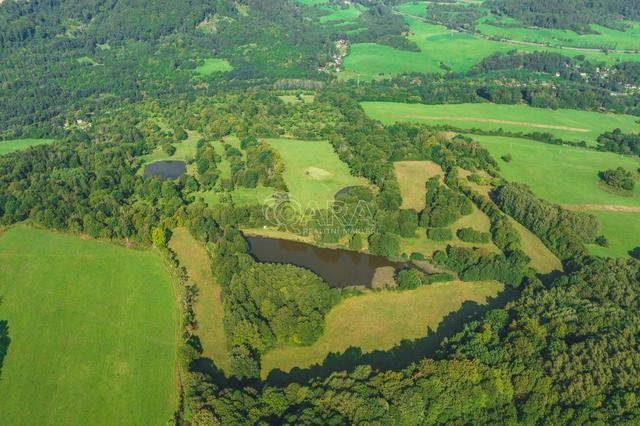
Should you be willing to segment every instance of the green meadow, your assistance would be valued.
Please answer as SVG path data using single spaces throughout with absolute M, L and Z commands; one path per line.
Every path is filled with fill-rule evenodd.
M 526 105 L 504 105 L 483 103 L 433 105 L 386 102 L 362 102 L 361 105 L 369 116 L 386 124 L 392 124 L 396 122 L 414 122 L 437 125 L 447 124 L 458 128 L 469 129 L 493 130 L 502 129 L 506 131 L 527 133 L 536 132 L 545 132 L 568 141 L 585 141 L 589 145 L 596 145 L 596 138 L 604 132 L 619 128 L 626 132 L 640 132 L 640 126 L 638 117 L 620 114 L 609 114 L 567 109 L 554 110 L 530 107 Z
M 176 150 L 174 154 L 171 156 L 164 152 L 161 146 L 156 147 L 151 153 L 141 157 L 145 164 L 153 163 L 159 161 L 172 160 L 189 162 L 195 158 L 197 142 L 200 140 L 201 136 L 198 132 L 192 131 L 188 131 L 188 137 L 185 141 L 176 142 L 171 144 Z
M 597 217 L 601 225 L 602 232 L 606 237 L 610 247 L 602 247 L 595 245 L 589 245 L 590 252 L 598 256 L 629 257 L 629 252 L 634 249 L 640 247 L 640 212 L 621 212 L 600 211 L 596 212 L 589 212 Z
M 328 141 L 308 141 L 289 139 L 265 139 L 266 142 L 277 150 L 285 163 L 284 178 L 290 193 L 304 207 L 314 203 L 321 207 L 325 207 L 327 203 L 333 201 L 335 194 L 344 187 L 358 185 L 367 185 L 366 181 L 351 175 L 348 166 L 342 162 Z
M 350 3 L 348 7 L 327 7 L 326 10 L 330 12 L 328 15 L 324 15 L 320 17 L 319 21 L 323 23 L 339 21 L 352 21 L 358 18 L 362 12 L 360 8 Z
M 420 52 L 406 51 L 375 43 L 358 43 L 351 45 L 350 54 L 344 59 L 345 70 L 340 76 L 343 80 L 358 77 L 365 80 L 412 72 L 433 73 L 443 72 L 443 66 L 457 72 L 466 72 L 484 58 L 499 52 L 507 52 L 515 49 L 527 52 L 546 50 L 574 57 L 581 54 L 590 60 L 611 63 L 618 61 L 640 61 L 640 53 L 610 54 L 609 55 L 597 50 L 592 51 L 572 50 L 557 48 L 550 48 L 534 45 L 516 44 L 493 40 L 467 33 L 452 31 L 443 26 L 428 23 L 420 18 L 411 16 L 410 11 L 404 17 L 411 30 L 407 38 L 418 46 Z M 409 6 L 409 10 L 413 10 L 417 6 Z
M 195 71 L 197 74 L 205 76 L 210 75 L 216 73 L 220 73 L 224 72 L 231 71 L 233 68 L 226 59 L 214 58 L 208 58 L 204 59 L 204 63 L 196 68 Z
M 94 240 L 18 226 L 5 231 L 0 238 L 0 318 L 8 320 L 10 343 L 0 382 L 0 411 L 3 424 L 165 424 L 177 408 L 176 367 L 177 363 L 178 317 L 175 294 L 161 258 L 153 252 L 130 249 Z
M 52 143 L 54 139 L 18 139 L 14 140 L 0 140 L 0 155 L 4 155 L 9 153 L 26 149 L 30 147 L 45 144 Z
M 640 189 L 636 188 L 632 196 L 625 196 L 607 191 L 601 185 L 598 172 L 603 170 L 620 166 L 628 170 L 636 170 L 640 165 L 640 160 L 636 157 L 626 157 L 616 154 L 566 146 L 552 145 L 523 139 L 474 135 L 473 138 L 477 140 L 489 151 L 499 164 L 501 175 L 507 180 L 528 184 L 536 195 L 551 202 L 562 204 L 581 205 L 587 204 L 598 205 L 640 206 Z M 499 158 L 508 153 L 512 155 L 512 161 L 508 163 Z

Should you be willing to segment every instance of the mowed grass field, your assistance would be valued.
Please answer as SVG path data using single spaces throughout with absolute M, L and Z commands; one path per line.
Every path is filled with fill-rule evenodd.
M 566 146 L 552 145 L 523 139 L 475 135 L 471 136 L 480 142 L 491 154 L 498 161 L 502 177 L 510 181 L 520 182 L 529 185 L 536 195 L 549 201 L 560 204 L 580 204 L 640 206 L 640 189 L 636 188 L 632 196 L 625 196 L 606 191 L 600 182 L 597 172 L 620 166 L 634 172 L 640 165 L 640 160 L 636 157 L 626 157 L 616 154 Z M 508 164 L 499 158 L 508 153 L 512 154 L 512 161 Z
M 464 302 L 471 301 L 481 304 L 486 303 L 487 298 L 496 296 L 503 288 L 503 284 L 495 282 L 446 282 L 421 287 L 415 290 L 398 292 L 390 291 L 374 292 L 346 299 L 329 312 L 326 318 L 324 334 L 310 347 L 284 347 L 275 349 L 265 354 L 262 359 L 262 376 L 266 377 L 271 370 L 278 369 L 287 372 L 296 367 L 303 368 L 322 363 L 329 353 L 341 353 L 350 347 L 360 347 L 364 353 L 391 349 L 405 339 L 412 340 L 426 336 L 429 329 L 436 330 L 444 317 L 448 314 L 459 310 Z
M 169 246 L 177 255 L 181 265 L 186 268 L 190 282 L 194 283 L 198 289 L 198 294 L 194 309 L 199 326 L 197 332 L 203 348 L 202 356 L 211 359 L 217 367 L 224 371 L 229 373 L 229 357 L 223 323 L 224 313 L 220 287 L 213 277 L 210 267 L 209 258 L 205 248 L 201 243 L 194 239 L 186 228 L 175 228 L 172 234 Z
M 52 143 L 54 139 L 19 139 L 15 140 L 0 140 L 0 155 L 4 155 L 9 153 L 26 149 L 30 147 L 39 145 Z
M 327 203 L 334 201 L 334 195 L 341 189 L 348 186 L 363 185 L 369 184 L 365 179 L 352 176 L 347 165 L 341 161 L 329 141 L 309 141 L 289 139 L 265 139 L 264 141 L 276 149 L 281 156 L 285 164 L 284 178 L 291 196 L 299 202 L 303 208 L 315 205 L 321 208 L 327 207 Z
M 609 243 L 609 247 L 602 247 L 595 245 L 590 245 L 589 249 L 591 253 L 599 256 L 624 257 L 629 257 L 629 251 L 634 249 L 640 247 L 640 212 L 623 212 L 595 211 L 590 213 L 597 217 L 601 225 L 602 233 L 606 236 Z
M 143 162 L 147 164 L 159 161 L 171 160 L 176 161 L 189 161 L 195 159 L 197 141 L 201 138 L 200 133 L 193 131 L 187 131 L 188 137 L 185 141 L 176 142 L 172 144 L 176 149 L 175 153 L 170 156 L 163 151 L 162 147 L 158 146 L 153 152 L 142 157 Z
M 456 72 L 466 72 L 483 59 L 495 53 L 516 50 L 527 52 L 540 51 L 551 51 L 574 57 L 580 55 L 596 62 L 639 61 L 640 57 L 637 53 L 614 54 L 607 55 L 599 51 L 588 51 L 551 48 L 535 45 L 514 44 L 508 42 L 491 40 L 468 33 L 452 31 L 443 26 L 427 23 L 412 13 L 418 10 L 418 6 L 412 5 L 407 7 L 399 6 L 396 10 L 403 14 L 405 21 L 411 29 L 407 38 L 418 46 L 420 52 L 396 49 L 392 47 L 375 43 L 356 43 L 351 45 L 349 55 L 344 59 L 345 70 L 339 77 L 343 79 L 355 78 L 370 79 L 390 76 L 395 74 L 416 72 L 429 73 L 443 73 L 442 64 Z
M 177 405 L 176 367 L 177 363 L 178 319 L 175 294 L 161 258 L 153 252 L 128 249 L 102 242 L 19 226 L 10 229 L 0 236 L 0 318 L 8 320 L 10 343 L 0 379 L 0 416 L 2 424 L 164 424 L 170 419 Z
M 458 128 L 467 129 L 495 130 L 502 129 L 506 131 L 530 133 L 535 132 L 545 132 L 568 141 L 585 141 L 589 145 L 596 145 L 596 138 L 604 132 L 619 128 L 626 132 L 640 132 L 639 117 L 619 114 L 608 114 L 567 109 L 554 110 L 530 107 L 526 105 L 501 105 L 489 103 L 433 105 L 386 102 L 361 102 L 362 107 L 369 116 L 386 124 L 392 124 L 396 122 L 414 122 L 435 125 L 447 124 Z

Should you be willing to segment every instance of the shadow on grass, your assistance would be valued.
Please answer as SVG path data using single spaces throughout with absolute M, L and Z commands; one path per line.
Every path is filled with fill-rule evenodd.
M 10 343 L 8 322 L 5 320 L 0 321 L 0 379 L 1 377 L 3 362 L 5 357 L 8 351 L 8 348 Z
M 480 318 L 487 312 L 493 309 L 500 308 L 519 295 L 520 289 L 508 288 L 493 298 L 489 298 L 486 304 L 482 305 L 472 301 L 465 302 L 459 310 L 446 316 L 435 331 L 429 328 L 425 337 L 414 340 L 405 340 L 390 350 L 382 351 L 378 350 L 364 354 L 361 349 L 356 347 L 350 347 L 342 353 L 330 353 L 325 359 L 321 365 L 317 364 L 307 368 L 295 368 L 288 372 L 276 369 L 270 372 L 266 380 L 269 385 L 285 386 L 291 383 L 304 383 L 315 378 L 324 378 L 335 372 L 342 371 L 351 371 L 357 366 L 365 364 L 380 370 L 400 370 L 415 362 L 425 358 L 438 358 L 438 352 L 444 339 L 462 331 L 466 323 Z

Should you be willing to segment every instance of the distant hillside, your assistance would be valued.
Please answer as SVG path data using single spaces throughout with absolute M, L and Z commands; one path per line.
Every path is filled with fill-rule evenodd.
M 606 26 L 616 26 L 618 21 L 623 19 L 640 20 L 640 0 L 487 0 L 484 4 L 495 12 L 505 14 L 519 20 L 528 25 L 547 28 L 559 28 L 570 29 L 580 32 L 590 32 L 589 24 L 598 24 Z

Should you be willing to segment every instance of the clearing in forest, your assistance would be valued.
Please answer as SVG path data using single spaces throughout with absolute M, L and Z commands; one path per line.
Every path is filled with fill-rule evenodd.
M 439 165 L 431 161 L 400 161 L 394 163 L 394 169 L 403 200 L 401 208 L 406 209 L 413 209 L 419 212 L 423 210 L 425 206 L 425 196 L 426 192 L 425 185 L 427 180 L 435 175 L 444 178 L 444 173 Z
M 495 296 L 504 288 L 503 284 L 495 282 L 437 282 L 409 291 L 382 291 L 351 297 L 343 301 L 330 311 L 326 318 L 324 334 L 312 345 L 307 347 L 281 347 L 268 352 L 262 358 L 262 374 L 265 378 L 271 370 L 277 369 L 287 372 L 296 367 L 303 368 L 322 363 L 330 353 L 341 353 L 351 347 L 359 347 L 364 354 L 377 350 L 389 350 L 405 339 L 413 340 L 426 336 L 429 329 L 436 330 L 445 316 L 460 309 L 464 302 L 471 301 L 481 304 L 486 303 L 488 298 Z
M 10 344 L 4 362 L 0 384 L 0 409 L 3 424 L 165 424 L 177 408 L 177 351 L 179 323 L 175 292 L 162 260 L 157 254 L 149 251 L 129 249 L 108 243 L 20 226 L 15 226 L 0 236 L 0 319 L 8 321 Z
M 4 155 L 13 152 L 17 151 L 24 150 L 30 147 L 39 145 L 52 143 L 54 139 L 17 139 L 15 140 L 0 140 L 0 155 Z

